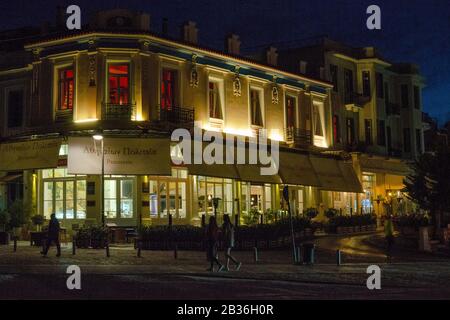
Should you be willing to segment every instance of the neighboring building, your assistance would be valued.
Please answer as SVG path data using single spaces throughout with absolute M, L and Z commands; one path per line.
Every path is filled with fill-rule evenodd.
M 426 113 L 423 114 L 424 130 L 425 152 L 431 152 L 435 150 L 439 147 L 445 146 L 449 147 L 449 141 L 448 124 L 443 127 L 444 128 L 439 128 L 437 120 L 432 118 Z
M 373 58 L 360 67 L 354 58 L 329 55 L 338 67 L 338 86 L 344 88 L 344 82 L 353 84 L 346 97 L 333 92 L 333 84 L 328 81 L 278 67 L 280 57 L 274 48 L 268 48 L 262 61 L 240 56 L 240 38 L 233 34 L 226 38 L 224 51 L 212 50 L 198 45 L 198 30 L 193 22 L 184 23 L 181 30 L 182 39 L 174 39 L 151 33 L 149 15 L 123 10 L 102 11 L 80 32 L 69 32 L 56 28 L 18 30 L 2 34 L 0 65 L 0 173 L 0 206 L 4 207 L 16 199 L 23 198 L 33 214 L 51 215 L 54 211 L 68 229 L 79 224 L 100 224 L 102 207 L 107 222 L 125 226 L 144 224 L 166 224 L 171 214 L 175 223 L 200 224 L 202 216 L 214 214 L 213 199 L 220 198 L 217 214 L 239 215 L 241 219 L 253 209 L 263 214 L 267 209 L 285 209 L 281 194 L 283 185 L 290 185 L 292 206 L 297 214 L 309 207 L 325 208 L 336 207 L 348 214 L 373 210 L 374 188 L 391 184 L 390 192 L 398 190 L 405 167 L 396 155 L 412 158 L 420 151 L 414 133 L 419 124 L 416 114 L 422 111 L 414 98 L 423 86 L 420 76 Z M 259 165 L 173 165 L 169 156 L 180 151 L 169 139 L 174 128 L 194 128 L 195 120 L 205 132 L 231 133 L 251 140 L 267 128 L 269 140 L 281 142 L 279 174 L 272 176 L 260 176 Z M 382 98 L 366 107 L 354 100 L 361 85 L 358 75 L 367 68 L 371 73 L 371 95 L 375 101 L 375 71 L 382 73 L 386 82 L 392 87 L 391 101 L 399 101 L 401 83 L 408 86 L 404 109 L 381 108 Z M 101 170 L 101 144 L 92 137 L 100 134 L 104 136 L 105 172 L 103 189 Z M 354 151 L 365 138 L 374 154 L 342 153 L 338 150 Z M 379 136 L 374 120 L 385 120 L 385 142 Z M 356 84 L 344 77 L 342 66 L 350 64 Z M 401 133 L 410 128 L 409 149 L 402 146 Z M 352 130 L 344 130 L 347 119 L 353 119 Z M 341 111 L 335 99 L 346 99 Z M 372 195 L 367 199 L 362 194 L 363 188 Z M 373 121 L 369 130 L 364 120 Z M 402 120 L 408 121 L 408 126 L 400 124 Z
M 417 66 L 410 64 L 394 64 L 383 58 L 374 47 L 353 48 L 326 38 L 312 39 L 299 46 L 278 50 L 278 60 L 280 65 L 288 70 L 300 72 L 308 76 L 314 76 L 329 81 L 334 85 L 331 92 L 332 108 L 332 124 L 331 129 L 334 149 L 351 153 L 355 162 L 355 167 L 359 167 L 365 193 L 365 198 L 360 202 L 370 211 L 375 199 L 384 198 L 403 198 L 397 202 L 404 205 L 400 210 L 411 210 L 401 192 L 403 188 L 403 179 L 409 172 L 407 163 L 414 159 L 424 151 L 424 145 L 422 115 L 422 90 L 425 85 Z M 384 210 L 381 205 L 380 210 Z

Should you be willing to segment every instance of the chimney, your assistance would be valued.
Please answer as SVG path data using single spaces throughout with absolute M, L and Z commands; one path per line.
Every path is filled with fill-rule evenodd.
M 63 7 L 61 6 L 57 6 L 56 9 L 56 25 L 57 29 L 60 29 L 65 27 L 65 11 Z
M 239 55 L 240 55 L 240 48 L 241 42 L 238 35 L 234 34 L 230 34 L 226 39 L 225 44 L 225 49 L 228 54 Z
M 182 40 L 188 43 L 195 44 L 199 43 L 198 42 L 198 28 L 196 27 L 196 23 L 192 21 L 188 21 L 183 24 L 181 28 L 181 34 Z
M 307 68 L 307 62 L 302 60 L 300 62 L 300 73 L 302 74 L 306 74 Z
M 266 63 L 272 66 L 277 66 L 278 58 L 278 53 L 276 48 L 272 46 L 266 50 Z
M 162 35 L 166 37 L 168 36 L 168 18 L 163 18 L 162 25 Z
M 150 31 L 150 15 L 145 13 L 140 13 L 139 16 L 139 28 L 137 29 L 145 31 Z

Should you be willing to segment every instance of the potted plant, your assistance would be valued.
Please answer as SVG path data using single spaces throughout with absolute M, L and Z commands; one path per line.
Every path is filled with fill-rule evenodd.
M 36 230 L 37 232 L 41 232 L 42 228 L 43 223 L 44 225 L 45 217 L 42 215 L 35 215 L 31 217 L 32 223 L 36 226 Z
M 318 209 L 314 208 L 310 208 L 306 209 L 305 213 L 306 217 L 310 219 L 315 219 L 313 218 L 317 217 L 318 213 L 319 213 Z
M 9 214 L 6 210 L 2 210 L 1 212 L 0 210 L 0 244 L 3 245 L 8 245 L 9 243 L 9 234 L 10 233 L 6 232 L 6 226 L 8 225 L 10 218 Z
M 339 212 L 338 210 L 333 208 L 330 208 L 325 211 L 325 215 L 328 219 L 332 219 L 336 217 L 336 215 L 337 217 Z
M 10 226 L 13 230 L 13 233 L 14 237 L 18 238 L 20 237 L 23 225 L 27 222 L 25 211 L 22 201 L 16 201 L 10 206 L 9 210 L 10 216 L 10 223 L 9 221 Z

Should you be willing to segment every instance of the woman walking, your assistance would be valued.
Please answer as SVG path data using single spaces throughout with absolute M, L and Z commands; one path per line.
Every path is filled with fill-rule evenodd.
M 234 264 L 235 262 L 237 272 L 239 270 L 242 264 L 242 263 L 236 260 L 231 254 L 231 250 L 233 249 L 235 240 L 234 235 L 235 228 L 234 227 L 230 220 L 229 215 L 224 215 L 224 222 L 222 227 L 223 235 L 224 242 L 226 251 L 225 255 L 227 260 L 225 270 L 229 272 L 229 266 L 230 260 L 232 260 Z
M 212 215 L 209 220 L 209 224 L 206 231 L 207 253 L 207 258 L 210 263 L 210 267 L 208 271 L 214 272 L 214 264 L 218 264 L 218 272 L 223 271 L 224 267 L 220 262 L 217 257 L 217 244 L 219 236 L 219 229 L 217 225 L 216 218 Z

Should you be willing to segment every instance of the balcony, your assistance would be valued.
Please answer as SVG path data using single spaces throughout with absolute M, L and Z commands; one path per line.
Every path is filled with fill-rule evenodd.
M 178 107 L 172 107 L 169 109 L 165 109 L 159 108 L 159 119 L 162 124 L 166 127 L 179 128 L 183 128 L 190 129 L 194 127 L 194 123 L 195 117 L 194 109 L 190 108 Z
M 365 108 L 364 107 L 366 103 L 370 102 L 371 98 L 358 93 L 353 92 L 345 93 L 344 102 L 347 110 L 352 111 L 350 110 L 357 111 L 361 108 Z
M 386 115 L 389 116 L 400 116 L 401 109 L 399 105 L 391 102 L 386 102 Z
M 310 130 L 308 130 L 297 128 L 292 127 L 288 127 L 284 129 L 284 134 L 286 143 L 292 145 L 296 148 L 302 149 L 306 148 L 310 148 L 312 145 L 312 134 Z
M 122 104 L 104 103 L 103 106 L 102 115 L 102 119 L 105 120 L 126 120 L 130 121 L 136 119 L 136 105 L 132 104 Z

